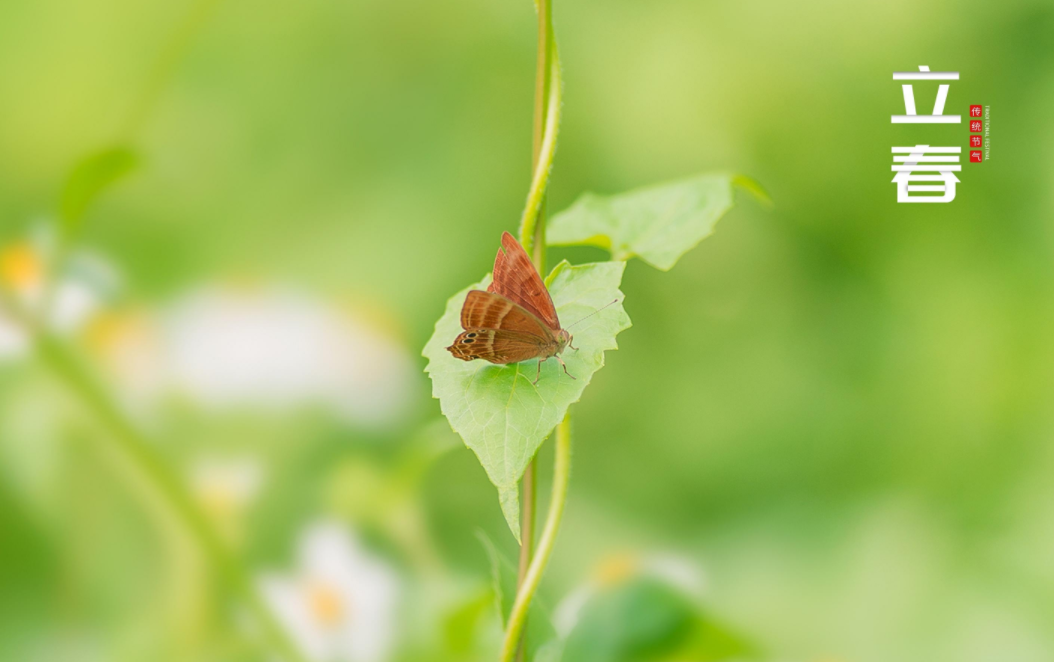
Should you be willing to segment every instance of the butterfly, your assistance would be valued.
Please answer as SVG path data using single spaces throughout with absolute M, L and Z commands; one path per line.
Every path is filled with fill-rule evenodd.
M 540 377 L 542 363 L 550 358 L 556 358 L 568 376 L 574 379 L 559 355 L 572 343 L 572 335 L 561 327 L 552 299 L 543 281 L 520 243 L 506 231 L 502 237 L 502 246 L 495 259 L 492 282 L 486 291 L 470 290 L 461 310 L 461 324 L 464 330 L 447 349 L 456 358 L 466 361 L 481 359 L 497 364 L 509 364 L 538 358 L 537 378 L 532 383 L 536 385 Z

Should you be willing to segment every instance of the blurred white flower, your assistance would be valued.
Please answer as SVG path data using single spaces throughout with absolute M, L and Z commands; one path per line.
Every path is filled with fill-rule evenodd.
M 4 315 L 4 311 L 0 308 L 0 361 L 21 356 L 27 353 L 29 349 L 29 338 L 25 330 L 12 319 Z
M 265 598 L 306 656 L 315 662 L 383 662 L 389 658 L 395 641 L 399 586 L 397 575 L 388 563 L 364 549 L 346 527 L 334 522 L 318 522 L 305 532 L 300 542 L 298 571 L 292 576 L 264 575 L 260 582 Z
M 72 255 L 65 267 L 63 276 L 55 290 L 49 313 L 49 324 L 52 330 L 62 334 L 71 334 L 81 329 L 103 306 L 105 302 L 114 299 L 120 286 L 120 278 L 115 268 L 99 255 L 85 251 L 80 251 Z
M 122 388 L 123 396 L 139 406 L 148 403 L 162 393 L 166 380 L 165 351 L 161 325 L 153 311 L 145 309 L 127 309 L 118 311 L 109 311 L 97 317 L 93 322 L 88 334 L 89 346 L 101 356 L 104 364 L 112 373 L 117 382 Z
M 357 315 L 300 292 L 276 288 L 241 289 L 211 286 L 183 297 L 158 314 L 140 313 L 112 317 L 107 324 L 99 325 L 98 346 L 128 392 L 148 399 L 165 392 L 175 392 L 206 408 L 221 409 L 245 407 L 282 412 L 315 406 L 331 412 L 346 422 L 369 427 L 382 427 L 399 420 L 409 406 L 415 371 L 411 356 L 397 341 L 366 323 Z
M 673 553 L 663 552 L 643 555 L 623 554 L 609 556 L 600 562 L 589 579 L 570 593 L 557 605 L 553 618 L 554 627 L 561 638 L 566 638 L 577 624 L 581 611 L 593 596 L 603 589 L 621 584 L 629 580 L 640 577 L 656 579 L 676 589 L 687 596 L 698 600 L 702 598 L 705 591 L 705 579 L 699 566 L 689 559 Z
M 176 304 L 167 320 L 173 384 L 203 402 L 214 406 L 245 405 L 285 408 L 320 402 L 348 420 L 372 424 L 391 422 L 403 412 L 408 399 L 413 366 L 407 353 L 389 338 L 367 327 L 356 319 L 304 295 L 286 291 L 244 293 L 208 289 Z
M 54 236 L 49 226 L 40 226 L 28 239 L 0 246 L 0 287 L 8 301 L 18 307 L 26 315 L 46 319 L 49 330 L 60 335 L 70 335 L 81 330 L 88 321 L 116 291 L 119 281 L 116 271 L 103 259 L 86 251 L 75 252 L 63 263 L 59 280 L 49 287 L 48 278 L 55 256 Z M 29 332 L 11 310 L 0 307 L 0 359 L 22 357 L 28 352 L 30 345 Z

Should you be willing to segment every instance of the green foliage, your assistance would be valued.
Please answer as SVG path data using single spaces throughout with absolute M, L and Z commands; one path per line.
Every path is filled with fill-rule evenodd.
M 622 305 L 623 296 L 619 288 L 624 267 L 622 263 L 602 263 L 573 266 L 563 262 L 554 269 L 547 281 L 562 324 L 572 332 L 577 350 L 567 349 L 562 356 L 573 379 L 567 376 L 556 360 L 545 361 L 537 385 L 532 384 L 536 374 L 535 361 L 506 365 L 494 365 L 481 360 L 466 362 L 456 359 L 445 349 L 460 331 L 460 311 L 468 290 L 486 288 L 490 277 L 452 296 L 422 354 L 429 360 L 426 369 L 433 381 L 433 395 L 440 400 L 441 409 L 453 428 L 476 454 L 493 484 L 498 488 L 503 513 L 514 535 L 519 539 L 519 504 L 517 483 L 540 445 L 563 418 L 569 406 L 578 400 L 595 372 L 604 365 L 604 351 L 618 348 L 614 336 L 631 325 Z
M 450 652 L 457 654 L 466 654 L 471 650 L 474 640 L 478 636 L 477 631 L 486 614 L 493 603 L 493 596 L 490 590 L 480 592 L 457 607 L 443 621 L 443 636 L 445 645 Z
M 503 556 L 494 543 L 481 529 L 477 532 L 477 536 L 487 555 L 490 568 L 490 575 L 491 591 L 493 595 L 493 605 L 499 616 L 503 627 L 505 626 L 515 596 L 517 579 L 515 566 Z
M 102 191 L 134 170 L 140 161 L 137 156 L 131 149 L 124 147 L 115 147 L 91 154 L 76 165 L 67 180 L 61 194 L 59 209 L 63 232 L 68 237 L 79 231 L 83 217 L 89 206 Z
M 671 651 L 687 637 L 693 616 L 693 608 L 689 601 L 677 591 L 654 579 L 641 578 L 595 595 L 583 608 L 576 626 L 569 636 L 565 645 L 563 659 L 576 662 L 619 662 L 652 658 Z
M 563 662 L 646 662 L 652 660 L 690 660 L 694 662 L 714 662 L 751 659 L 755 655 L 754 648 L 737 634 L 701 612 L 697 605 L 674 587 L 656 578 L 641 577 L 598 592 L 582 607 L 577 623 L 565 642 L 562 658 Z
M 517 592 L 517 578 L 518 570 L 515 560 L 503 552 L 486 533 L 481 530 L 476 535 L 486 553 L 490 571 L 490 585 L 488 605 L 499 617 L 502 628 L 506 628 Z M 559 643 L 552 625 L 550 611 L 544 600 L 536 599 L 533 604 L 531 619 L 527 622 L 529 659 L 541 662 L 545 655 L 554 655 L 553 645 Z M 559 660 L 558 656 L 552 659 Z
M 616 261 L 639 257 L 653 266 L 664 271 L 673 267 L 681 256 L 711 234 L 716 223 L 734 204 L 734 189 L 737 185 L 749 190 L 765 202 L 769 199 L 757 183 L 747 177 L 722 174 L 709 174 L 671 183 L 648 187 L 613 196 L 602 196 L 586 192 L 568 209 L 552 218 L 547 231 L 548 245 L 593 245 L 609 250 Z

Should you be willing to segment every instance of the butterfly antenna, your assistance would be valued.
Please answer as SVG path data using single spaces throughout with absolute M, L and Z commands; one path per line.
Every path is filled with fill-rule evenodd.
M 600 308 L 594 311 L 588 315 L 571 324 L 563 328 L 568 329 L 582 322 L 596 314 L 613 305 L 619 302 L 619 299 L 616 299 L 611 302 Z

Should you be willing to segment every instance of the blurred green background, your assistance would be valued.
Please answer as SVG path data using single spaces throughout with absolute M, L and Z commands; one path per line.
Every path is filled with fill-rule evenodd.
M 577 409 L 574 469 L 565 524 L 541 593 L 549 611 L 583 584 L 643 570 L 651 558 L 673 555 L 697 571 L 704 608 L 747 638 L 763 659 L 820 662 L 1039 662 L 1054 658 L 1054 247 L 1050 108 L 1054 107 L 1054 4 L 1047 2 L 703 2 L 688 0 L 556 0 L 553 13 L 564 64 L 565 106 L 549 206 L 560 211 L 585 190 L 610 193 L 713 169 L 747 173 L 763 184 L 777 205 L 769 212 L 744 196 L 711 237 L 668 274 L 631 262 L 622 285 L 633 324 Z M 217 2 L 159 70 L 192 2 L 17 0 L 0 4 L 0 246 L 23 247 L 48 231 L 63 182 L 84 155 L 118 144 L 132 145 L 142 164 L 91 208 L 79 247 L 108 275 L 97 302 L 69 334 L 106 376 L 168 460 L 218 516 L 252 569 L 296 572 L 298 539 L 318 520 L 338 521 L 399 587 L 386 645 L 318 654 L 319 660 L 494 659 L 496 625 L 472 610 L 486 601 L 491 570 L 480 529 L 508 560 L 516 553 L 485 473 L 440 418 L 419 354 L 448 297 L 489 270 L 501 231 L 515 229 L 529 182 L 535 31 L 528 0 Z M 0 358 L 0 658 L 23 660 L 268 660 L 204 562 L 113 452 L 95 416 L 26 352 Z M 920 66 L 959 71 L 945 112 L 966 114 L 972 102 L 991 106 L 991 161 L 964 165 L 956 201 L 946 205 L 897 205 L 889 147 L 920 142 L 966 146 L 966 126 L 890 126 L 904 104 L 890 73 Z M 272 322 L 244 363 L 289 354 L 238 380 L 239 362 L 212 361 Z M 242 479 L 193 467 L 246 460 Z M 550 259 L 603 260 L 601 251 L 560 249 Z M 543 495 L 552 453 L 540 451 Z M 921 113 L 934 92 L 915 87 Z

